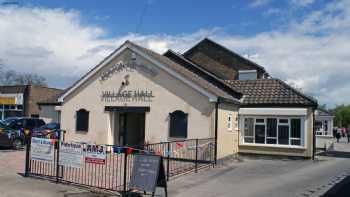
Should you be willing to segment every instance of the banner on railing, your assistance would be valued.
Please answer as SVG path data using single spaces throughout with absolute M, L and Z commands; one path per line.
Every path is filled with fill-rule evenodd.
M 78 143 L 71 143 L 63 142 L 63 140 L 60 144 L 60 149 L 59 151 L 60 155 L 59 160 L 59 164 L 64 166 L 69 167 L 79 168 L 83 167 L 84 162 L 83 145 Z
M 38 138 L 34 137 L 32 138 L 31 139 L 31 153 L 30 151 L 31 159 L 34 160 L 35 160 L 47 162 L 53 162 L 54 160 L 54 141 L 50 139 Z
M 85 162 L 88 163 L 101 164 L 105 164 L 106 160 L 106 146 L 100 145 L 86 145 L 85 156 Z

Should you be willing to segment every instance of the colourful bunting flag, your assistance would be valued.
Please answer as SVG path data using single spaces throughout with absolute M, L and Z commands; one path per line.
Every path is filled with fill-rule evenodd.
M 184 145 L 182 143 L 178 142 L 176 142 L 176 147 L 179 148 L 183 147 Z
M 127 154 L 131 154 L 133 150 L 132 148 L 127 148 Z

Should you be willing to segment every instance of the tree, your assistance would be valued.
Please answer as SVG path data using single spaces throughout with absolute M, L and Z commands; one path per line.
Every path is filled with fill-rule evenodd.
M 332 110 L 335 115 L 335 117 L 334 121 L 336 126 L 341 127 L 350 127 L 350 105 L 347 106 L 343 105 L 338 105 L 340 106 L 336 106 L 336 108 Z
M 46 80 L 45 77 L 41 76 L 37 74 L 29 73 L 24 73 L 24 74 L 16 72 L 17 71 L 11 70 L 4 70 L 3 65 L 2 66 L 0 61 L 0 84 L 3 85 L 32 85 L 47 86 Z

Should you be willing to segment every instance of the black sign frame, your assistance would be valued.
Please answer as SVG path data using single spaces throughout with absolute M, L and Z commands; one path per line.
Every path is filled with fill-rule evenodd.
M 133 162 L 133 166 L 131 174 L 131 180 L 130 178 L 129 189 L 134 190 L 143 191 L 145 195 L 147 192 L 151 192 L 153 197 L 154 196 L 156 189 L 156 187 L 163 187 L 165 191 L 165 196 L 167 197 L 167 183 L 165 175 L 165 169 L 163 163 L 163 157 L 158 155 L 136 154 L 134 154 Z M 142 161 L 145 165 L 146 163 L 150 164 L 151 159 L 154 164 L 155 160 L 156 160 L 155 166 L 148 166 L 143 168 L 151 167 L 147 169 L 149 170 L 153 170 L 154 171 L 149 171 L 142 169 L 141 168 L 143 175 L 142 175 L 139 169 L 141 163 Z M 140 180 L 146 180 L 139 177 L 148 176 L 147 178 L 151 178 L 152 180 L 150 184 L 152 185 L 144 185 L 144 183 L 139 181 Z M 144 158 L 148 158 L 148 160 L 145 160 Z

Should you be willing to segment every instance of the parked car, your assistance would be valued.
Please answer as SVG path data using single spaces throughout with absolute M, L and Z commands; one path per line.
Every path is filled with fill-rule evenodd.
M 8 118 L 2 121 L 2 122 L 5 126 L 15 130 L 20 130 L 22 134 L 23 132 L 24 134 L 25 130 L 29 130 L 30 133 L 31 131 L 32 133 L 33 129 L 38 128 L 46 124 L 45 123 L 42 119 L 37 118 L 21 117 L 14 117 L 12 118 Z
M 33 137 L 46 137 L 52 139 L 57 139 L 58 137 L 58 132 L 60 132 L 60 124 L 58 123 L 49 123 L 37 128 L 33 129 L 32 134 Z
M 18 149 L 22 148 L 24 143 L 24 134 L 18 129 L 13 129 L 7 126 L 0 122 L 0 146 L 3 147 Z

